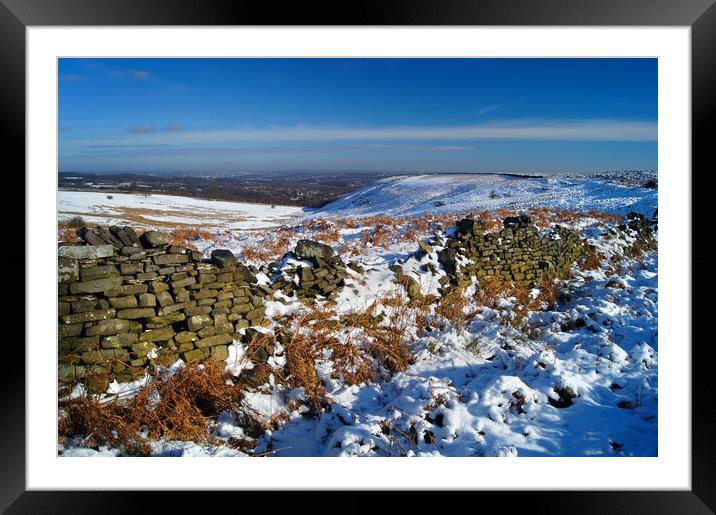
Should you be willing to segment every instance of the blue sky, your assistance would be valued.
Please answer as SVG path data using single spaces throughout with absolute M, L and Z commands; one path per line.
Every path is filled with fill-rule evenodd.
M 60 171 L 132 171 L 231 172 L 273 170 L 367 170 L 460 172 L 471 171 L 590 171 L 657 168 L 657 59 L 146 59 L 132 59 L 60 59 L 58 65 L 58 130 Z

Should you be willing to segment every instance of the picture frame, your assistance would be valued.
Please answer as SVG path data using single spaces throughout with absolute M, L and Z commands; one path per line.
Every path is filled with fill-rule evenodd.
M 691 26 L 692 116 L 692 170 L 689 175 L 692 186 L 692 270 L 709 269 L 715 260 L 697 246 L 696 234 L 708 234 L 710 189 L 704 182 L 708 177 L 706 166 L 712 144 L 708 135 L 715 109 L 716 75 L 712 69 L 716 54 L 716 8 L 713 0 L 660 1 L 630 0 L 601 2 L 580 0 L 457 2 L 368 2 L 356 5 L 353 12 L 344 14 L 339 4 L 328 7 L 317 4 L 288 6 L 279 10 L 272 5 L 243 2 L 199 2 L 176 0 L 170 4 L 156 1 L 92 2 L 88 0 L 0 0 L 0 59 L 4 72 L 0 86 L 6 143 L 17 167 L 25 167 L 25 29 L 32 26 L 206 25 L 403 25 L 656 26 Z M 589 513 L 634 512 L 663 513 L 710 513 L 716 509 L 716 489 L 713 482 L 716 451 L 713 442 L 716 426 L 714 388 L 709 373 L 714 352 L 706 334 L 698 338 L 698 322 L 709 319 L 710 302 L 697 296 L 713 290 L 714 279 L 707 273 L 700 277 L 698 290 L 692 287 L 692 343 L 691 347 L 692 367 L 692 487 L 690 491 L 634 491 L 532 492 L 510 493 L 511 501 L 540 512 Z M 4 408 L 1 423 L 0 455 L 4 464 L 0 489 L 0 508 L 11 513 L 32 513 L 49 511 L 58 513 L 117 512 L 144 505 L 146 495 L 123 492 L 93 492 L 27 491 L 25 484 L 25 368 L 19 365 L 3 373 Z M 170 499 L 162 499 L 166 510 L 171 503 L 187 508 L 190 495 L 173 493 Z M 352 492 L 350 505 L 359 506 L 359 492 Z M 484 493 L 482 498 L 504 496 L 501 492 Z M 24 181 L 18 178 L 17 191 L 25 191 Z M 20 275 L 16 275 L 16 290 L 20 291 Z M 439 498 L 426 502 L 443 503 Z

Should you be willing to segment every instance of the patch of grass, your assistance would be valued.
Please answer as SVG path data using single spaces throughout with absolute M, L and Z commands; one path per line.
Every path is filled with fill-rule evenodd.
M 73 227 L 69 227 L 66 222 L 58 222 L 58 242 L 69 243 L 76 243 L 82 241 L 76 234 L 77 229 Z
M 596 249 L 598 248 L 584 240 L 582 243 L 582 247 L 580 256 L 577 260 L 577 264 L 580 269 L 589 271 L 599 269 L 605 258 L 603 254 Z
M 498 276 L 489 276 L 478 279 L 478 284 L 474 296 L 475 300 L 478 305 L 491 308 L 495 308 L 499 297 L 508 289 L 508 285 L 503 279 Z
M 368 230 L 362 232 L 360 240 L 363 246 L 369 244 L 375 247 L 386 247 L 390 240 L 391 232 L 387 226 L 381 225 L 377 225 L 372 231 Z
M 315 240 L 321 242 L 329 244 L 333 244 L 339 242 L 341 238 L 340 232 L 335 228 L 331 228 L 324 231 L 317 233 L 314 237 Z
M 494 309 L 497 308 L 499 298 L 514 298 L 513 316 L 500 319 L 502 323 L 519 329 L 524 329 L 525 321 L 529 312 L 543 309 L 552 310 L 556 303 L 559 292 L 558 281 L 551 279 L 546 279 L 532 284 L 533 288 L 527 283 L 507 281 L 497 276 L 490 276 L 479 280 L 475 295 L 475 300 L 478 305 Z M 536 287 L 537 295 L 532 293 Z
M 143 387 L 131 398 L 127 400 L 116 398 L 101 402 L 95 396 L 83 396 L 61 402 L 60 406 L 64 414 L 58 421 L 60 439 L 82 437 L 82 446 L 94 448 L 105 445 L 119 449 L 127 455 L 146 456 L 152 451 L 149 442 L 158 438 L 216 444 L 216 440 L 211 431 L 213 421 L 223 410 L 231 413 L 245 428 L 249 434 L 259 435 L 265 429 L 258 417 L 242 404 L 244 396 L 222 364 L 208 361 L 200 365 L 185 366 L 169 377 L 158 377 Z
M 266 234 L 261 242 L 250 247 L 244 248 L 241 252 L 242 258 L 249 261 L 260 262 L 265 262 L 280 259 L 289 249 L 290 243 L 294 233 L 293 229 L 287 227 L 283 227 L 274 232 Z
M 449 292 L 441 296 L 435 309 L 435 313 L 450 321 L 454 325 L 462 325 L 470 316 L 465 313 L 465 309 L 468 305 L 468 300 L 465 296 L 461 288 L 452 287 Z
M 291 388 L 303 387 L 309 406 L 316 408 L 320 407 L 325 401 L 325 390 L 317 373 L 315 362 L 320 357 L 311 335 L 303 333 L 300 326 L 288 335 L 283 344 L 286 358 L 286 374 L 285 379 Z
M 171 245 L 188 248 L 195 251 L 198 250 L 193 242 L 200 240 L 213 240 L 213 237 L 211 233 L 207 231 L 203 231 L 193 228 L 183 228 L 179 229 L 176 229 L 170 232 L 169 236 Z
M 67 227 L 78 229 L 86 226 L 87 225 L 84 219 L 80 216 L 73 216 L 72 218 L 68 219 L 65 223 Z

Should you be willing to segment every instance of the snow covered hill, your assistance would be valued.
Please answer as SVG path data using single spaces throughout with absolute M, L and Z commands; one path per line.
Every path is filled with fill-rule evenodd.
M 390 215 L 415 215 L 459 212 L 477 209 L 490 210 L 503 208 L 520 210 L 532 207 L 545 207 L 553 209 L 597 210 L 609 213 L 622 214 L 635 211 L 651 216 L 657 204 L 657 190 L 641 187 L 649 179 L 645 177 L 642 183 L 628 185 L 604 178 L 557 175 L 540 178 L 493 174 L 428 175 L 388 178 L 344 197 L 311 214 L 310 217 L 328 216 L 332 217 Z

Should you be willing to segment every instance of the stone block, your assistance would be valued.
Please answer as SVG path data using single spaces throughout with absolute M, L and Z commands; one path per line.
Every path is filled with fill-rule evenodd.
M 190 364 L 202 361 L 210 356 L 211 352 L 209 348 L 199 348 L 192 350 L 188 351 L 182 354 L 182 358 L 186 363 Z
M 218 345 L 211 347 L 211 352 L 210 359 L 217 362 L 223 362 L 227 360 L 229 356 L 229 351 L 227 345 Z
M 191 304 L 185 303 L 174 303 L 176 304 L 171 304 L 160 308 L 158 315 L 164 315 L 172 313 L 186 309 L 187 307 L 191 307 Z
M 146 281 L 158 277 L 158 273 L 151 271 L 153 272 L 149 272 L 139 273 L 135 276 L 138 281 Z
M 190 331 L 196 331 L 202 328 L 212 325 L 213 321 L 211 317 L 207 315 L 192 315 L 187 320 L 187 326 Z
M 194 343 L 198 350 L 199 349 L 210 347 L 218 345 L 225 345 L 229 344 L 233 342 L 233 337 L 228 334 L 220 334 L 204 338 L 203 338 Z
M 116 297 L 120 296 L 133 295 L 147 292 L 147 284 L 128 284 L 115 287 L 111 288 L 104 291 L 104 295 L 107 297 Z
M 146 231 L 140 236 L 139 240 L 145 248 L 154 248 L 164 246 L 169 244 L 169 235 L 165 233 L 157 231 Z
M 177 343 L 182 344 L 191 343 L 198 340 L 198 337 L 195 332 L 189 331 L 183 331 L 176 334 L 174 338 Z
M 149 291 L 153 293 L 157 294 L 161 292 L 165 292 L 169 290 L 169 285 L 166 283 L 160 281 L 156 281 L 149 284 Z
M 141 262 L 129 262 L 120 264 L 120 270 L 122 274 L 126 275 L 130 275 L 144 272 L 144 264 Z
M 79 322 L 72 324 L 60 324 L 58 327 L 58 334 L 59 338 L 76 336 L 80 335 L 84 326 L 84 322 Z
M 156 315 L 155 308 L 131 308 L 129 309 L 124 309 L 120 310 L 117 314 L 117 318 L 124 319 L 135 319 L 152 317 Z
M 184 264 L 190 260 L 186 254 L 164 254 L 162 255 L 158 255 L 153 257 L 153 262 L 157 265 Z
M 182 247 L 174 245 L 169 245 L 166 250 L 168 253 L 173 254 L 186 254 L 190 251 L 186 247 Z
M 131 346 L 133 354 L 137 357 L 145 357 L 151 352 L 157 349 L 156 345 L 150 341 L 140 341 Z
M 240 319 L 236 321 L 235 326 L 235 330 L 237 331 L 248 328 L 250 325 L 249 321 L 244 319 Z
M 103 337 L 100 344 L 102 348 L 116 348 L 129 347 L 137 341 L 138 337 L 137 333 L 123 333 L 119 334 Z
M 97 324 L 87 328 L 85 332 L 88 336 L 95 335 L 99 335 L 103 336 L 129 332 L 131 328 L 129 320 L 114 319 L 102 320 Z
M 116 309 L 107 309 L 105 310 L 98 310 L 66 315 L 62 317 L 63 324 L 72 324 L 80 322 L 96 321 L 110 319 L 116 316 Z
M 226 301 L 230 300 L 234 298 L 234 293 L 232 292 L 225 292 L 217 295 L 217 300 L 220 301 Z M 231 303 L 228 304 L 231 305 Z
M 174 336 L 175 332 L 171 326 L 167 326 L 156 329 L 154 329 L 141 333 L 139 336 L 139 341 L 166 341 L 170 339 Z
M 164 307 L 170 305 L 174 303 L 174 301 L 171 295 L 166 291 L 161 291 L 156 294 L 156 299 L 161 307 Z
M 72 283 L 70 285 L 70 291 L 73 294 L 88 293 L 98 293 L 110 289 L 119 287 L 123 281 L 121 276 L 113 276 L 109 277 Z
M 219 292 L 217 290 L 209 289 L 202 289 L 192 294 L 192 298 L 198 300 L 200 299 L 213 298 L 215 299 Z
M 105 278 L 117 275 L 119 275 L 119 272 L 115 265 L 111 264 L 107 264 L 105 265 L 97 265 L 86 267 L 80 269 L 80 275 L 81 281 L 88 281 Z
M 76 281 L 79 279 L 79 267 L 77 259 L 64 257 L 58 257 L 58 282 L 65 283 Z
M 204 338 L 207 337 L 217 334 L 216 328 L 212 325 L 210 326 L 204 327 L 198 330 L 197 333 L 200 338 Z
M 65 356 L 71 354 L 78 354 L 97 349 L 99 344 L 99 336 L 86 336 L 84 337 L 76 337 L 62 338 L 58 340 L 58 350 L 59 354 Z
M 244 315 L 248 313 L 252 310 L 251 304 L 247 303 L 248 302 L 244 302 L 242 303 L 236 304 L 231 308 L 231 312 L 233 313 L 240 314 Z
M 82 353 L 82 359 L 85 364 L 96 364 L 103 363 L 115 360 L 129 361 L 130 357 L 128 351 L 124 349 L 101 349 L 97 350 L 94 350 Z
M 136 297 L 133 295 L 127 295 L 129 296 L 113 297 L 108 299 L 111 306 L 118 309 L 131 308 L 137 307 L 138 303 Z
M 216 249 L 211 252 L 211 259 L 213 264 L 222 269 L 235 265 L 237 261 L 235 256 L 231 251 L 224 249 Z
M 208 315 L 212 310 L 211 306 L 198 306 L 194 307 L 189 307 L 185 309 L 186 316 L 203 315 Z
M 193 277 L 187 277 L 187 278 L 180 280 L 176 281 L 172 281 L 171 284 L 172 288 L 175 290 L 179 288 L 184 288 L 188 286 L 196 284 L 196 279 Z
M 62 246 L 58 247 L 58 257 L 86 260 L 99 259 L 113 256 L 115 252 L 114 246 L 109 244 L 102 244 L 97 246 L 91 245 L 84 245 Z
M 144 293 L 139 295 L 139 305 L 142 307 L 155 307 L 157 303 L 157 300 L 154 294 L 148 293 Z
M 177 347 L 176 351 L 179 353 L 183 353 L 191 350 L 195 348 L 192 342 L 187 342 L 185 343 L 181 343 L 177 345 Z

